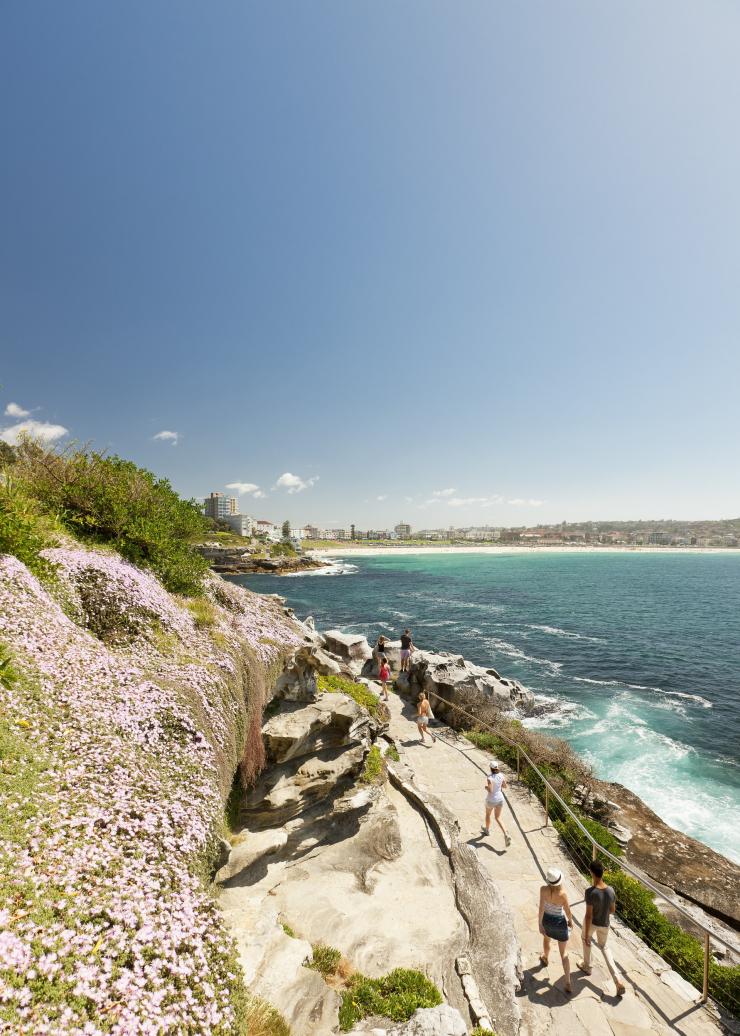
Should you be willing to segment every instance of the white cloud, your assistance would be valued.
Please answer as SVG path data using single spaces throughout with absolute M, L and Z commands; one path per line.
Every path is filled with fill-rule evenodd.
M 476 505 L 485 505 L 489 503 L 489 498 L 485 497 L 474 498 L 476 497 L 464 498 L 452 497 L 447 500 L 448 506 L 455 507 L 466 507 Z
M 260 489 L 257 489 L 253 494 L 253 499 L 262 499 L 266 498 L 266 493 Z
M 68 429 L 64 426 L 31 419 L 0 429 L 0 439 L 11 445 L 16 445 L 23 435 L 49 443 L 53 442 L 68 434 Z
M 318 476 L 313 477 L 305 480 L 300 477 L 289 472 L 286 472 L 279 477 L 274 488 L 285 488 L 289 494 L 293 494 L 301 492 L 313 486 L 318 480 Z
M 513 498 L 506 501 L 509 505 L 516 506 L 522 506 L 539 507 L 544 504 L 544 500 L 538 499 Z
M 17 418 L 22 418 L 30 416 L 31 411 L 25 409 L 15 402 L 11 402 L 7 404 L 4 412 L 6 416 Z
M 180 433 L 168 430 L 164 430 L 157 433 L 153 436 L 153 439 L 171 443 L 174 447 L 177 445 L 180 437 Z
M 444 498 L 453 497 L 456 491 L 456 488 L 448 488 L 432 492 L 432 496 L 438 498 Z
M 380 495 L 376 497 L 377 501 L 382 501 L 380 502 L 387 500 L 387 495 Z
M 242 482 L 227 483 L 225 488 L 229 489 L 236 490 L 238 495 L 245 495 L 252 494 L 256 495 L 260 488 L 257 484 Z

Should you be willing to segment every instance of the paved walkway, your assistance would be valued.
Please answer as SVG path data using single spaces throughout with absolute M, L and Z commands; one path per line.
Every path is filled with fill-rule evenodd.
M 435 727 L 436 745 L 421 745 L 410 706 L 393 693 L 390 703 L 391 715 L 390 732 L 397 741 L 404 761 L 413 769 L 418 786 L 444 800 L 459 818 L 461 837 L 473 845 L 511 907 L 521 947 L 525 980 L 522 1001 L 522 1036 L 643 1036 L 647 1033 L 680 1033 L 692 1036 L 715 1036 L 722 1031 L 711 1010 L 697 1004 L 699 994 L 617 920 L 609 942 L 628 992 L 619 1000 L 598 947 L 592 949 L 592 976 L 587 976 L 575 968 L 582 952 L 580 932 L 584 911 L 584 881 L 560 846 L 557 834 L 551 826 L 544 826 L 544 810 L 538 800 L 503 766 L 509 780 L 503 820 L 513 840 L 506 851 L 502 834 L 493 822 L 489 838 L 482 836 L 484 777 L 488 770 L 488 757 L 445 726 Z M 538 964 L 542 945 L 537 923 L 539 892 L 545 870 L 554 865 L 563 871 L 577 929 L 569 947 L 574 995 L 567 997 L 563 991 L 563 975 L 558 950 L 553 945 L 547 969 Z

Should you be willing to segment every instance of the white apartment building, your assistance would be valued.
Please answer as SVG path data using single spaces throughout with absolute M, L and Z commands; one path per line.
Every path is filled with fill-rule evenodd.
M 236 534 L 245 537 L 250 537 L 253 533 L 255 523 L 253 518 L 249 515 L 237 513 L 239 514 L 227 515 L 223 519 Z
M 266 536 L 271 542 L 280 542 L 281 538 L 281 529 L 273 523 L 267 520 L 258 520 L 253 522 L 253 534 Z

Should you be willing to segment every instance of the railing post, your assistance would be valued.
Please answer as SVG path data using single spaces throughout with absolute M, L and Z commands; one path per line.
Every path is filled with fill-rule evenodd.
M 545 784 L 545 826 L 547 826 L 549 821 L 549 789 L 547 784 Z
M 521 778 L 520 777 L 520 751 L 518 747 L 517 749 L 517 779 Z
M 710 947 L 710 939 L 709 932 L 705 932 L 704 945 L 704 964 L 703 983 L 702 1002 L 706 1003 L 708 999 L 709 973 Z

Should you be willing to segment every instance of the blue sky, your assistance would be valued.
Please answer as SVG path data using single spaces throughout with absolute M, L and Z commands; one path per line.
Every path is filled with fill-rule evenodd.
M 0 353 L 0 413 L 6 439 L 23 422 L 57 426 L 165 474 L 187 496 L 238 483 L 260 487 L 263 499 L 243 498 L 244 510 L 279 520 L 384 526 L 403 519 L 415 525 L 510 524 L 611 517 L 726 517 L 740 514 L 737 460 L 740 366 L 740 6 L 732 0 L 625 2 L 334 2 L 4 3 L 0 39 Z

